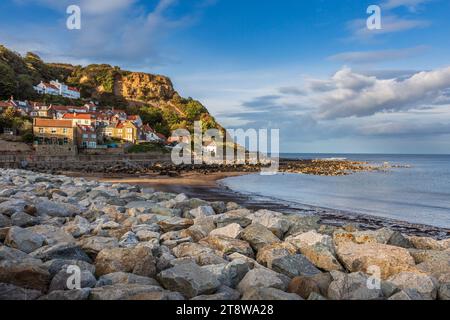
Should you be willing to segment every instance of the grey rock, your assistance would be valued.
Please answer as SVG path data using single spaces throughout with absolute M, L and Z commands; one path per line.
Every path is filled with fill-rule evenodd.
M 333 280 L 330 285 L 328 289 L 328 297 L 333 300 L 374 300 L 379 299 L 383 297 L 383 293 L 381 289 L 373 288 L 369 288 L 368 283 L 368 276 L 360 272 L 355 273 L 347 274 L 337 271 L 332 271 L 331 273 Z
M 81 239 L 78 243 L 83 250 L 92 258 L 93 258 L 94 260 L 98 253 L 104 249 L 109 249 L 119 247 L 119 242 L 114 238 L 110 237 L 106 237 L 92 236 L 94 237 L 89 237 Z
M 400 291 L 390 296 L 388 300 L 423 300 L 423 298 L 421 294 L 416 290 L 414 289 L 406 289 L 401 291 Z
M 27 289 L 23 288 L 10 284 L 4 283 L 0 283 L 0 300 L 35 300 L 41 296 L 42 296 L 42 292 L 38 290 Z
M 255 301 L 259 300 L 268 301 L 276 301 L 278 300 L 285 301 L 304 300 L 296 294 L 292 293 L 288 293 L 274 288 L 266 288 L 254 287 L 256 288 L 251 288 L 245 292 L 242 297 L 242 300 L 251 300 Z
M 64 301 L 76 301 L 87 300 L 89 297 L 91 290 L 90 288 L 81 288 L 83 289 L 73 290 L 61 290 L 53 291 L 46 295 L 39 298 L 38 300 Z
M 166 289 L 182 293 L 185 297 L 190 298 L 200 295 L 214 293 L 220 285 L 220 283 L 215 275 L 208 271 L 201 268 L 195 264 L 182 264 L 163 271 L 157 275 L 157 279 Z
M 45 238 L 40 235 L 29 230 L 18 227 L 11 227 L 7 235 L 5 240 L 5 244 L 11 247 L 22 251 L 26 253 L 30 253 L 43 246 Z
M 450 283 L 443 283 L 442 285 L 441 283 L 438 294 L 438 299 L 441 300 L 450 300 Z
M 12 224 L 11 219 L 5 215 L 1 214 L 0 215 L 0 228 L 10 227 Z
M 45 243 L 48 245 L 55 245 L 62 242 L 67 243 L 75 243 L 75 238 L 70 234 L 64 231 L 63 229 L 53 225 L 45 225 L 43 224 L 30 227 L 27 229 L 41 235 L 45 238 Z
M 421 274 L 413 272 L 402 272 L 389 277 L 388 281 L 399 287 L 401 290 L 412 289 L 417 290 L 421 294 L 423 299 L 428 300 L 435 300 L 437 296 L 438 286 L 436 279 L 425 274 Z
M 115 284 L 117 285 L 99 287 L 92 289 L 90 293 L 89 299 L 92 300 L 136 300 L 146 294 L 148 299 L 152 294 L 164 291 L 161 287 L 157 286 L 134 284 Z
M 407 248 L 413 248 L 413 246 L 411 242 L 401 233 L 397 231 L 395 231 L 390 238 L 388 242 L 389 245 L 398 246 L 398 247 Z
M 78 245 L 70 243 L 60 243 L 55 245 L 42 247 L 35 251 L 30 254 L 31 256 L 45 261 L 57 259 L 75 260 L 79 260 L 84 261 L 91 264 L 91 260 L 89 257 Z
M 241 295 L 238 291 L 233 289 L 226 286 L 221 286 L 217 291 L 215 294 L 209 295 L 201 295 L 193 298 L 190 300 L 205 301 L 232 301 L 239 300 Z
M 91 272 L 89 273 L 95 274 L 95 266 L 91 264 L 84 261 L 79 260 L 61 259 L 53 259 L 55 260 L 50 260 L 45 262 L 44 265 L 47 269 L 51 276 L 53 277 L 63 269 L 68 267 L 66 266 L 78 266 L 81 270 L 85 270 Z
M 262 225 L 257 223 L 253 223 L 244 229 L 241 233 L 241 238 L 249 243 L 253 249 L 257 251 L 266 245 L 281 242 L 280 239 L 275 236 L 272 232 Z
M 235 288 L 250 270 L 250 266 L 248 262 L 241 259 L 237 259 L 227 264 L 222 264 L 210 265 L 202 267 L 210 272 L 215 275 L 222 285 L 233 288 Z
M 56 202 L 44 199 L 41 198 L 34 203 L 35 206 L 39 215 L 46 215 L 56 217 L 72 217 L 78 215 L 82 212 L 80 208 L 74 205 L 66 203 Z
M 96 287 L 109 286 L 119 284 L 135 284 L 155 286 L 159 286 L 159 283 L 155 279 L 147 277 L 137 275 L 132 273 L 120 272 L 116 272 L 107 274 L 100 277 L 97 282 Z
M 244 293 L 250 289 L 255 287 L 272 288 L 281 289 L 279 290 L 285 291 L 289 283 L 289 278 L 281 274 L 275 272 L 269 269 L 263 268 L 257 268 L 249 271 L 238 285 L 237 290 L 242 293 Z
M 24 212 L 16 212 L 18 213 L 14 213 L 11 217 L 11 221 L 12 225 L 20 227 L 30 227 L 39 224 L 39 219 Z
M 216 214 L 214 210 L 211 206 L 200 206 L 196 208 L 189 211 L 189 215 L 194 218 L 199 218 L 203 217 L 212 216 Z
M 63 267 L 53 278 L 50 284 L 49 291 L 70 290 L 75 288 L 75 284 L 73 280 L 74 272 L 68 267 Z M 97 281 L 93 274 L 87 270 L 81 270 L 80 279 L 80 286 L 82 287 L 76 289 L 91 288 L 95 286 Z

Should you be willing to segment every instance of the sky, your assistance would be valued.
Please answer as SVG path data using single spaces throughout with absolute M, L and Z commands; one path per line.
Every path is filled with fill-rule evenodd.
M 181 95 L 200 100 L 223 126 L 229 128 L 280 129 L 281 152 L 364 153 L 450 153 L 450 43 L 448 33 L 450 29 L 450 0 L 150 0 L 1 0 L 0 5 L 0 43 L 21 53 L 33 51 L 49 62 L 67 62 L 75 64 L 108 63 L 125 69 L 168 75 Z M 67 30 L 67 7 L 74 4 L 81 8 L 81 30 Z M 378 5 L 381 9 L 381 30 L 369 30 L 366 25 L 369 5 Z

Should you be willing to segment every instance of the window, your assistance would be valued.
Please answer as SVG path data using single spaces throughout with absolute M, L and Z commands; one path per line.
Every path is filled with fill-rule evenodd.
M 51 131 L 52 134 L 56 134 L 57 133 L 57 129 L 56 128 L 52 128 Z
M 68 131 L 67 128 L 64 128 L 63 130 L 63 134 L 67 134 Z
M 64 138 L 63 143 L 65 145 L 69 144 L 68 143 L 68 138 Z
M 84 123 L 88 125 L 89 124 L 89 120 L 85 120 Z
M 96 142 L 89 142 L 89 147 L 92 148 L 96 148 Z
M 96 137 L 96 134 L 92 134 L 91 137 L 92 139 L 96 139 L 97 135 Z
M 39 133 L 42 134 L 44 133 L 44 128 L 39 128 Z
M 132 128 L 127 128 L 127 133 L 132 134 L 133 131 Z
M 88 139 L 88 134 L 84 134 L 82 135 L 83 139 Z

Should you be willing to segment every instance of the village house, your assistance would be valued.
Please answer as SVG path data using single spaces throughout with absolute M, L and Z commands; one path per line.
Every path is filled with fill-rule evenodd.
M 91 126 L 85 125 L 78 125 L 76 126 L 77 134 L 77 144 L 79 148 L 88 149 L 93 149 L 97 148 L 97 134 L 95 128 Z
M 34 89 L 37 93 L 42 94 L 58 95 L 61 96 L 68 98 L 75 99 L 80 99 L 81 96 L 78 88 L 68 86 L 63 83 L 61 83 L 57 80 L 53 80 L 55 81 L 50 81 L 50 83 L 46 83 L 41 81 L 38 85 L 34 86 Z
M 204 154 L 210 155 L 214 157 L 217 153 L 217 145 L 215 141 L 211 141 L 204 143 L 202 147 L 202 150 Z
M 73 124 L 73 126 L 79 125 L 88 126 L 93 126 L 95 123 L 95 119 L 93 119 L 91 114 L 85 114 L 71 113 L 67 113 L 63 115 L 62 119 L 65 120 L 71 120 Z
M 127 117 L 127 120 L 133 122 L 137 127 L 141 127 L 143 126 L 143 122 L 139 115 L 132 115 Z
M 138 128 L 135 124 L 130 121 L 122 121 L 124 122 L 119 122 L 114 129 L 113 137 L 116 138 L 120 139 L 123 141 L 130 142 L 134 144 L 137 142 L 138 138 Z
M 34 146 L 37 153 L 44 155 L 73 155 L 77 153 L 76 142 L 76 131 L 72 124 L 72 120 L 60 120 L 36 118 L 33 121 Z
M 141 127 L 140 132 L 140 140 L 148 142 L 164 143 L 166 142 L 166 138 L 163 134 L 159 134 L 152 128 L 147 124 L 146 124 Z

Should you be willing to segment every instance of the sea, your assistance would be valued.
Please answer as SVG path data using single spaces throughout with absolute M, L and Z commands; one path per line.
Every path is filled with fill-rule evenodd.
M 286 173 L 282 173 L 272 176 L 267 176 L 256 174 L 227 178 L 220 182 L 233 191 L 255 198 L 314 208 L 322 208 L 383 218 L 443 228 L 450 228 L 450 155 L 402 155 L 380 154 L 281 154 L 281 158 L 302 159 L 344 159 L 362 161 L 380 165 L 388 163 L 393 167 L 385 171 L 360 172 L 345 176 L 320 176 Z

